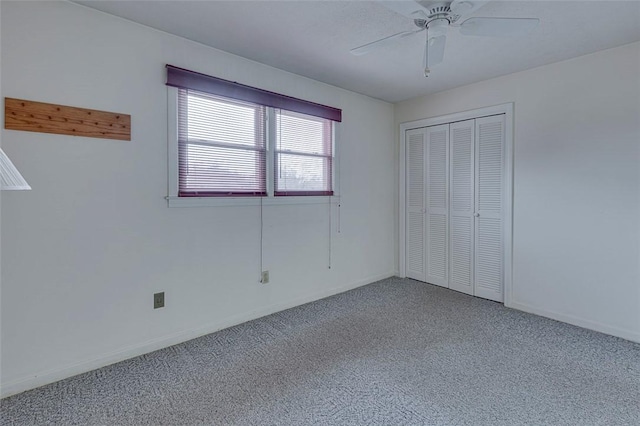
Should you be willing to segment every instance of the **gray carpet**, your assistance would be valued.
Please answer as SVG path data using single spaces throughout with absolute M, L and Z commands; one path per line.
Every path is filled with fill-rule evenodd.
M 389 279 L 279 313 L 2 400 L 0 404 L 2 425 L 310 425 L 427 425 L 640 425 L 640 345 L 627 341 L 505 308 L 499 304 L 410 280 Z

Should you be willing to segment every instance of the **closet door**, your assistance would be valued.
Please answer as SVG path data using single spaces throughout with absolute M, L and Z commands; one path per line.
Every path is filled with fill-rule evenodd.
M 503 301 L 503 221 L 502 216 L 503 206 L 504 144 L 504 115 L 476 119 L 475 182 L 476 201 L 475 206 L 475 295 L 481 297 L 501 302 Z
M 426 157 L 427 173 L 426 180 L 427 184 L 426 199 L 426 252 L 427 276 L 426 282 L 442 286 L 448 287 L 448 204 L 449 124 L 428 127 L 426 135 Z
M 474 191 L 475 165 L 474 161 L 475 139 L 475 119 L 454 123 L 450 125 L 450 230 L 449 240 L 450 248 L 450 269 L 449 284 L 450 288 L 468 294 L 474 294 L 473 278 L 474 248 Z
M 425 249 L 425 160 L 425 129 L 408 130 L 405 135 L 406 147 L 406 156 L 405 160 L 406 168 L 406 267 L 406 276 L 421 281 L 426 281 Z

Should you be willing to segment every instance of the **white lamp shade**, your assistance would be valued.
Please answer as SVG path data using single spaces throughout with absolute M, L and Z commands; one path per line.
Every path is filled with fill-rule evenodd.
M 0 173 L 1 181 L 0 190 L 30 190 L 31 188 L 1 148 L 0 149 Z

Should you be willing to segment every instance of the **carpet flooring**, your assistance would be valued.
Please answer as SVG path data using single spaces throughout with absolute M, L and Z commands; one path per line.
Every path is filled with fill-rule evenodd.
M 631 342 L 510 309 L 496 303 L 411 280 L 392 278 L 269 316 L 1 400 L 0 425 L 435 425 L 640 425 L 640 345 Z

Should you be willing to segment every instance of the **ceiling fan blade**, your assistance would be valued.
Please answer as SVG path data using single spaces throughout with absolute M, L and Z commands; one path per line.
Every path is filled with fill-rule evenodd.
M 460 33 L 464 35 L 479 36 L 504 37 L 519 36 L 523 36 L 531 32 L 539 24 L 539 19 L 535 18 L 490 18 L 474 17 L 466 20 L 460 25 Z
M 407 17 L 413 19 L 425 19 L 427 15 L 426 13 L 427 11 L 422 5 L 415 1 L 402 0 L 400 1 L 383 1 L 379 0 L 378 3 L 390 10 Z
M 423 29 L 412 31 L 406 31 L 395 34 L 366 44 L 350 50 L 351 54 L 358 56 L 363 55 L 371 51 L 385 46 L 394 40 L 410 36 L 419 32 L 423 31 Z
M 475 12 L 486 4 L 492 0 L 453 0 L 450 5 L 450 8 L 453 13 L 460 16 L 466 16 L 471 14 Z
M 430 68 L 431 66 L 439 64 L 443 61 L 446 41 L 446 35 L 441 35 L 436 37 L 430 38 L 427 43 L 425 50 L 425 58 L 424 62 L 425 68 Z

